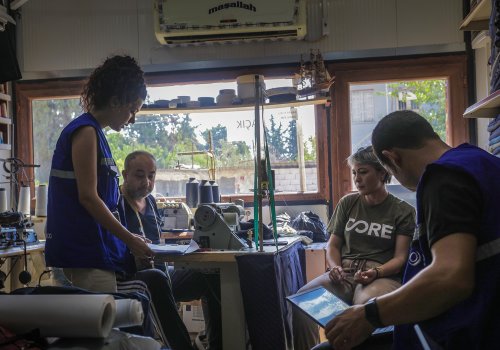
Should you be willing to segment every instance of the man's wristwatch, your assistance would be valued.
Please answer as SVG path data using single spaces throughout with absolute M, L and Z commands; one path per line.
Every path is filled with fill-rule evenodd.
M 386 327 L 381 323 L 378 307 L 376 300 L 376 298 L 371 298 L 364 306 L 365 313 L 365 317 L 370 324 L 374 327 L 377 328 L 381 328 Z

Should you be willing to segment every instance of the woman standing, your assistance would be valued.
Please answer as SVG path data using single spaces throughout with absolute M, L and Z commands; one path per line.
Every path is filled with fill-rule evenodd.
M 48 198 L 48 210 L 45 255 L 47 266 L 62 268 L 66 277 L 76 286 L 92 291 L 105 292 L 116 292 L 116 274 L 133 273 L 135 268 L 132 254 L 139 259 L 150 258 L 154 255 L 142 237 L 127 230 L 118 220 L 117 209 L 119 195 L 118 182 L 118 171 L 105 136 L 102 130 L 107 127 L 119 132 L 124 126 L 135 122 L 135 115 L 140 109 L 146 96 L 146 87 L 144 82 L 143 73 L 134 58 L 127 56 L 112 56 L 92 72 L 82 92 L 81 103 L 85 112 L 67 125 L 61 133 L 54 152 L 49 183 Z
M 411 205 L 388 193 L 386 186 L 391 177 L 378 161 L 370 146 L 359 150 L 348 158 L 357 192 L 343 197 L 339 202 L 328 225 L 328 230 L 331 234 L 327 247 L 327 263 L 329 267 L 327 272 L 306 284 L 299 292 L 301 292 L 322 286 L 350 304 L 361 304 L 373 297 L 379 296 L 397 289 L 401 284 L 401 270 L 407 260 L 410 241 L 415 228 L 415 211 Z M 296 350 L 309 349 L 319 342 L 318 326 L 303 315 L 293 310 L 294 341 Z

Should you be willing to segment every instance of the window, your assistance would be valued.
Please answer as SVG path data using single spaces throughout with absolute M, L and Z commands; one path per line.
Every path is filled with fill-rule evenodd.
M 332 121 L 329 131 L 332 138 L 331 146 L 332 166 L 331 190 L 333 206 L 344 195 L 353 190 L 351 175 L 346 160 L 351 153 L 361 146 L 365 146 L 371 144 L 371 132 L 379 119 L 391 112 L 400 109 L 412 109 L 427 117 L 442 139 L 454 147 L 469 140 L 468 123 L 462 116 L 467 104 L 464 84 L 467 70 L 465 56 L 456 54 L 433 57 L 424 57 L 335 63 L 328 65 L 328 70 L 336 77 L 332 102 Z M 371 121 L 362 118 L 365 110 L 373 110 Z M 372 90 L 372 100 L 366 99 L 363 93 Z
M 295 110 L 288 108 L 277 110 L 266 109 L 266 125 L 271 130 L 282 130 L 271 135 L 282 135 L 280 142 L 273 146 L 273 166 L 277 176 L 282 169 L 286 176 L 295 177 L 292 173 L 305 173 L 303 184 L 295 182 L 292 187 L 287 187 L 277 179 L 277 200 L 285 204 L 329 202 L 332 208 L 342 196 L 352 190 L 351 175 L 346 163 L 346 159 L 363 138 L 368 141 L 368 133 L 361 133 L 361 138 L 355 139 L 356 128 L 368 127 L 383 116 L 379 105 L 381 98 L 388 111 L 398 110 L 400 95 L 387 95 L 386 88 L 395 83 L 431 80 L 445 81 L 446 95 L 444 128 L 441 135 L 452 147 L 469 140 L 468 121 L 461 116 L 467 105 L 465 84 L 467 68 L 465 56 L 460 53 L 440 56 L 386 59 L 329 63 L 327 68 L 335 80 L 332 90 L 332 109 L 322 106 L 305 106 L 297 108 L 296 135 L 303 140 L 296 145 L 304 148 L 303 154 L 297 146 L 297 158 L 291 155 L 293 133 L 287 132 L 293 129 Z M 222 179 L 222 174 L 237 163 L 239 169 L 243 168 L 246 161 L 254 159 L 252 145 L 248 143 L 253 131 L 246 128 L 254 118 L 251 111 L 243 117 L 232 112 L 216 113 L 193 113 L 177 116 L 171 115 L 140 117 L 134 127 L 139 129 L 148 125 L 140 123 L 147 121 L 157 126 L 175 125 L 169 121 L 176 118 L 178 127 L 185 126 L 197 131 L 191 137 L 173 138 L 164 146 L 158 145 L 157 150 L 162 168 L 180 176 L 158 190 L 170 195 L 182 194 L 189 172 L 200 180 L 207 173 L 206 156 L 181 156 L 177 153 L 194 150 L 205 151 L 209 148 L 204 132 L 213 130 L 214 151 L 221 151 L 217 165 L 217 181 L 229 191 L 230 187 L 238 197 L 250 201 L 248 177 L 253 177 L 253 165 L 249 166 L 245 175 L 235 175 L 233 179 L 226 175 Z M 47 115 L 42 111 L 38 113 L 33 109 L 44 108 L 50 112 L 49 102 L 53 100 L 68 99 L 67 111 L 62 114 L 71 117 L 69 100 L 74 99 L 75 106 L 83 84 L 83 80 L 55 80 L 42 82 L 21 81 L 15 84 L 17 103 L 15 126 L 15 155 L 26 163 L 33 163 L 35 158 L 47 168 L 51 162 L 43 159 L 39 149 L 47 133 L 52 134 L 56 130 L 37 130 L 36 123 L 39 118 L 54 118 L 55 114 Z M 175 98 L 180 95 L 189 95 L 193 101 L 200 96 L 216 96 L 223 87 L 235 88 L 234 82 L 237 76 L 248 73 L 248 68 L 155 74 L 146 76 L 151 100 Z M 258 67 L 267 81 L 292 76 L 297 67 Z M 403 107 L 409 109 L 421 109 L 419 101 L 408 94 Z M 192 86 L 199 87 L 221 82 L 230 85 L 210 86 L 210 92 L 194 93 Z M 127 153 L 126 143 L 114 149 L 114 155 L 120 160 Z M 127 132 L 108 135 L 109 139 L 124 137 L 128 134 L 140 140 L 131 127 Z M 361 106 L 354 105 L 351 119 L 351 96 L 354 101 L 364 101 Z M 33 169 L 27 167 L 26 171 L 31 179 L 35 178 Z M 170 92 L 162 91 L 159 87 L 169 87 Z M 271 113 L 275 124 L 271 128 Z
M 351 152 L 355 152 L 358 148 L 370 145 L 372 131 L 378 121 L 386 115 L 397 110 L 412 110 L 424 116 L 431 124 L 442 140 L 446 141 L 446 127 L 447 113 L 446 108 L 447 102 L 446 98 L 447 84 L 447 79 L 426 79 L 422 80 L 389 82 L 355 83 L 349 84 L 351 145 Z M 369 111 L 369 117 L 360 118 L 360 111 Z M 370 96 L 368 99 L 363 96 Z
M 374 89 L 357 89 L 352 88 L 350 92 L 350 97 L 351 119 L 353 123 L 373 122 L 374 118 Z
M 157 159 L 156 192 L 169 197 L 185 197 L 185 183 L 190 176 L 200 180 L 209 178 L 209 171 L 213 170 L 207 154 L 212 151 L 215 156 L 215 177 L 222 195 L 252 195 L 254 171 L 254 129 L 255 118 L 253 108 L 242 111 L 235 109 L 211 113 L 199 108 L 188 114 L 143 114 L 136 116 L 136 123 L 127 127 L 119 133 L 106 128 L 105 133 L 118 166 L 122 170 L 125 156 L 134 150 L 143 149 L 153 153 Z M 312 105 L 289 107 L 284 104 L 278 108 L 266 106 L 263 112 L 277 194 L 318 193 L 320 188 L 318 178 L 316 107 Z M 33 149 L 33 160 L 41 166 L 35 169 L 35 184 L 48 182 L 53 151 L 61 130 L 68 122 L 82 113 L 78 98 L 53 98 L 32 100 L 31 106 L 32 114 L 33 144 L 42 145 Z M 216 95 L 222 89 L 236 89 L 236 82 L 148 87 L 148 96 L 145 103 L 152 104 L 159 100 L 172 100 L 180 96 L 188 96 L 195 101 L 200 97 Z M 291 79 L 266 79 L 266 88 L 292 85 Z
M 79 98 L 71 98 L 67 99 L 58 99 L 36 100 L 32 101 L 33 127 L 33 141 L 37 146 L 33 148 L 34 163 L 41 166 L 35 169 L 35 181 L 36 185 L 48 183 L 53 152 L 61 131 L 65 125 L 82 113 L 81 107 L 79 105 Z

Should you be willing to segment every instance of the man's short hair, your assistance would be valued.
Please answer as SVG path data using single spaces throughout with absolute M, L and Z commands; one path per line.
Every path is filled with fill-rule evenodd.
M 394 148 L 411 149 L 418 149 L 424 146 L 425 142 L 432 139 L 439 139 L 439 136 L 436 134 L 431 125 L 425 118 L 414 112 L 409 110 L 403 110 L 390 113 L 379 121 L 373 131 L 372 136 L 372 143 L 373 149 L 376 155 L 382 163 L 388 163 L 388 159 L 382 154 L 382 150 L 389 150 Z
M 156 164 L 156 160 L 154 156 L 154 155 L 146 151 L 142 150 L 137 150 L 139 151 L 134 151 L 127 155 L 124 162 L 124 169 L 127 170 L 128 170 L 130 166 L 130 162 L 137 157 L 142 155 L 149 156 Z

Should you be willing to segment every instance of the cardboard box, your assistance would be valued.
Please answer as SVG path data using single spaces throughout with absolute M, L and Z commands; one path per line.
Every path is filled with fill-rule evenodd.
M 199 333 L 205 329 L 205 325 L 202 307 L 200 302 L 194 302 L 190 303 L 182 303 L 182 318 L 185 325 L 189 333 Z
M 326 248 L 327 242 L 323 243 L 314 243 L 310 245 L 305 248 L 306 272 L 306 283 L 317 277 L 325 272 L 327 267 L 326 260 Z

